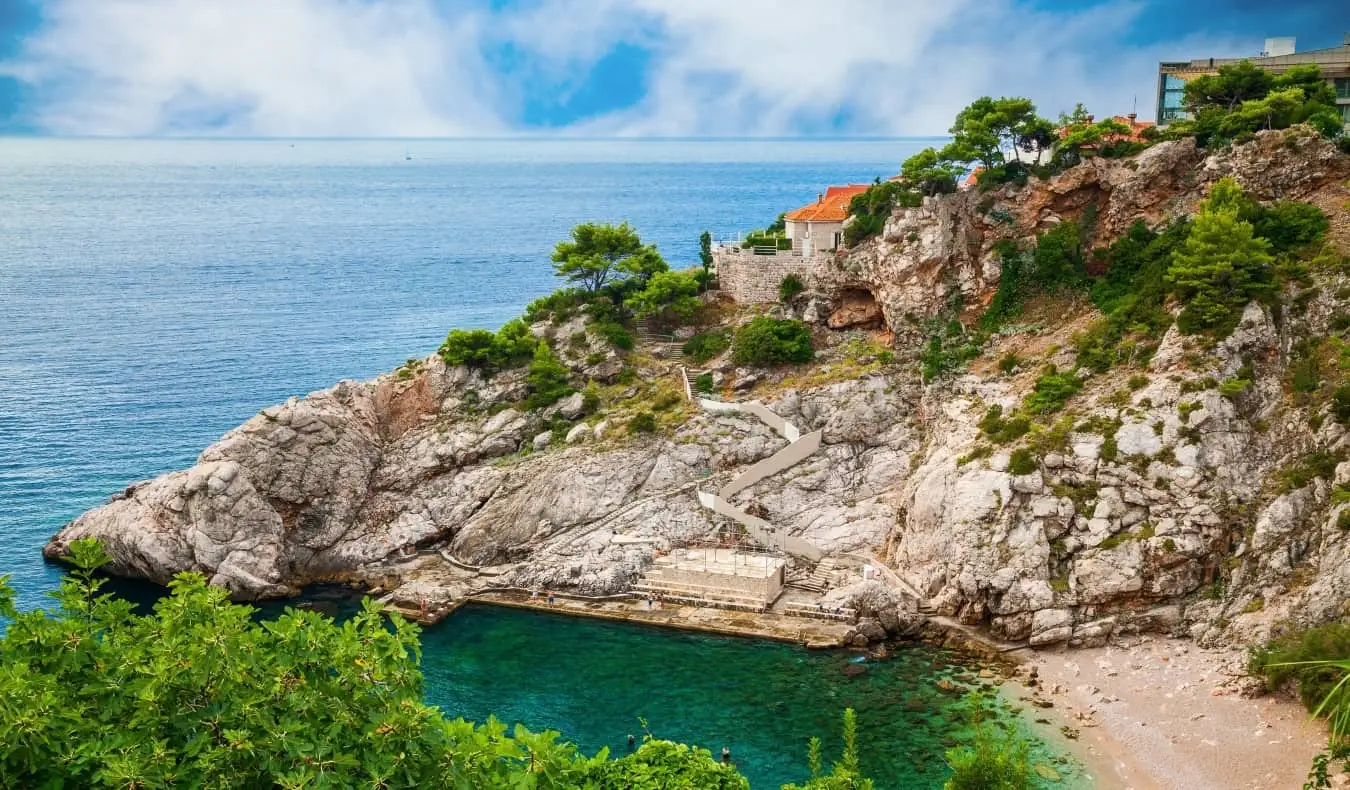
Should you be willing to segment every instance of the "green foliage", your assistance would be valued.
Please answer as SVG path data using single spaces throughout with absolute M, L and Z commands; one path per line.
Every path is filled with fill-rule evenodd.
M 1010 454 L 1008 466 L 1008 473 L 1014 475 L 1027 475 L 1036 472 L 1040 466 L 1028 448 L 1017 448 Z
M 1332 393 L 1331 409 L 1331 413 L 1338 423 L 1345 425 L 1350 424 L 1350 383 L 1341 385 Z
M 881 232 L 887 219 L 896 207 L 912 207 L 920 205 L 923 195 L 902 181 L 890 181 L 875 184 L 851 199 L 848 213 L 850 218 L 844 229 L 845 244 L 855 246 L 866 239 Z
M 1063 134 L 1055 147 L 1054 162 L 1061 167 L 1068 167 L 1078 164 L 1083 158 L 1097 154 L 1116 157 L 1128 155 L 1129 145 L 1119 146 L 1111 142 L 1114 136 L 1129 136 L 1132 132 L 1130 127 L 1121 122 L 1111 118 L 1089 124 L 1085 118 L 1065 125 Z
M 930 196 L 955 192 L 957 187 L 957 179 L 961 176 L 965 169 L 961 164 L 945 159 L 933 148 L 929 147 L 910 157 L 902 163 L 900 176 L 909 186 L 924 195 Z
M 1305 487 L 1318 477 L 1329 481 L 1334 479 L 1335 468 L 1342 460 L 1341 456 L 1319 451 L 1315 451 L 1307 454 L 1300 458 L 1296 464 L 1285 469 L 1281 474 L 1282 488 L 1287 492 Z
M 955 320 L 948 324 L 946 331 L 933 333 L 919 355 L 920 370 L 923 382 L 927 383 L 946 373 L 960 369 L 968 362 L 980 355 L 986 336 L 982 333 L 966 333 L 962 325 Z
M 731 766 L 718 763 L 706 749 L 645 737 L 644 743 L 632 754 L 621 759 L 604 763 L 587 778 L 591 783 L 585 787 L 606 788 L 622 788 L 636 790 L 675 790 L 679 788 L 707 788 L 711 790 L 749 790 L 749 782 Z
M 709 332 L 696 334 L 686 341 L 682 348 L 683 353 L 697 364 L 703 363 L 727 350 L 731 344 L 731 332 L 725 328 Z
M 485 330 L 451 330 L 438 352 L 448 366 L 466 365 L 489 375 L 496 371 L 514 367 L 533 357 L 539 341 L 530 333 L 528 325 L 519 318 L 506 323 L 496 334 Z
M 649 411 L 638 413 L 631 418 L 627 425 L 627 429 L 630 434 L 647 434 L 654 433 L 657 428 L 654 414 Z
M 800 321 L 777 319 L 766 316 L 757 316 L 736 331 L 732 345 L 732 360 L 738 365 L 761 367 L 807 362 L 814 358 L 810 329 Z
M 845 710 L 843 717 L 843 748 L 840 760 L 832 765 L 830 774 L 823 774 L 820 754 L 821 744 L 819 738 L 811 738 L 808 749 L 808 764 L 811 775 L 810 780 L 801 786 L 791 784 L 783 786 L 782 790 L 873 790 L 874 786 L 873 782 L 862 775 L 858 760 L 856 715 L 852 708 Z
M 549 318 L 555 323 L 566 321 L 574 315 L 588 296 L 583 290 L 576 288 L 563 288 L 532 301 L 526 306 L 524 320 L 531 325 Z
M 1166 133 L 1169 137 L 1194 136 L 1201 146 L 1243 141 L 1261 129 L 1280 129 L 1306 122 L 1328 138 L 1339 137 L 1342 131 L 1335 95 L 1316 65 L 1295 66 L 1277 77 L 1243 60 L 1240 64 L 1220 67 L 1218 74 L 1199 77 L 1186 81 L 1184 102 L 1194 119 L 1171 125 Z
M 527 381 L 531 392 L 525 400 L 525 407 L 532 410 L 551 405 L 576 391 L 569 385 L 568 379 L 570 372 L 568 368 L 560 362 L 546 343 L 538 343 L 535 349 L 534 356 L 528 372 Z
M 625 327 L 615 321 L 601 321 L 592 323 L 589 328 L 606 341 L 620 350 L 631 350 L 634 346 L 634 337 Z
M 1030 430 L 1030 422 L 1026 417 L 1019 415 L 1004 418 L 1002 406 L 996 404 L 989 407 L 978 426 L 986 437 L 998 444 L 1008 444 L 1027 434 Z
M 977 694 L 971 694 L 967 702 L 974 733 L 972 744 L 946 750 L 945 757 L 953 773 L 944 785 L 944 790 L 1028 790 L 1034 786 L 1033 772 L 1029 760 L 1029 745 L 1010 732 L 997 733 L 986 700 Z
M 1321 240 L 1329 228 L 1329 221 L 1320 208 L 1311 204 L 1293 201 L 1277 201 L 1268 206 L 1252 203 L 1242 209 L 1242 216 L 1252 222 L 1254 233 L 1270 242 L 1272 252 L 1277 255 L 1307 249 Z
M 1230 177 L 1217 182 L 1193 223 L 1185 243 L 1173 252 L 1167 278 L 1177 295 L 1186 305 L 1178 319 L 1178 326 L 1185 333 L 1211 332 L 1219 336 L 1226 336 L 1236 324 L 1241 310 L 1251 299 L 1273 293 L 1274 285 L 1269 242 L 1255 236 L 1252 224 L 1239 218 L 1242 196 L 1240 188 Z
M 1038 378 L 1033 387 L 1033 392 L 1026 397 L 1023 406 L 1024 410 L 1031 414 L 1046 414 L 1059 411 L 1072 396 L 1082 389 L 1082 381 L 1070 372 L 1059 373 L 1053 366 L 1048 366 L 1046 371 Z
M 1136 391 L 1148 385 L 1149 379 L 1147 375 L 1141 374 L 1135 374 L 1130 376 L 1127 382 L 1128 388 L 1132 391 Z
M 590 381 L 583 390 L 583 394 L 582 409 L 585 414 L 593 414 L 600 410 L 603 403 L 599 387 L 594 381 Z
M 704 231 L 699 238 L 699 253 L 700 265 L 704 272 L 710 272 L 714 262 L 712 251 L 712 239 L 710 231 Z
M 697 295 L 700 289 L 699 283 L 693 275 L 687 272 L 661 271 L 654 273 L 647 279 L 643 288 L 625 299 L 625 305 L 637 318 L 657 317 L 667 320 L 688 321 L 700 305 Z
M 780 282 L 779 287 L 779 301 L 785 304 L 790 303 L 792 299 L 805 290 L 805 285 L 797 275 L 791 273 L 784 276 Z
M 587 293 L 596 293 L 613 278 L 632 277 L 643 283 L 654 274 L 667 270 L 668 266 L 653 246 L 644 246 L 636 230 L 626 222 L 617 225 L 585 223 L 573 227 L 570 241 L 559 242 L 552 256 L 556 274 L 570 282 L 575 283 Z
M 695 377 L 694 384 L 696 391 L 703 393 L 713 393 L 715 386 L 713 374 L 706 372 Z
M 1220 394 L 1228 398 L 1235 398 L 1248 390 L 1253 383 L 1253 379 L 1237 376 L 1223 380 L 1219 387 Z
M 1025 300 L 1034 294 L 1083 289 L 1088 281 L 1082 242 L 1082 229 L 1076 221 L 1066 221 L 1039 235 L 1035 247 L 1030 253 L 1020 250 L 1014 241 L 1000 240 L 993 247 L 1003 264 L 998 290 L 981 320 L 981 326 L 992 331 L 1020 314 Z
M 179 574 L 151 615 L 134 615 L 130 603 L 99 592 L 104 582 L 94 571 L 108 560 L 96 540 L 71 543 L 72 572 L 55 595 L 60 607 L 54 612 L 15 612 L 12 592 L 0 578 L 0 616 L 12 620 L 0 644 L 0 774 L 6 787 L 233 788 L 528 788 L 540 790 L 712 788 L 716 790 L 748 790 L 748 781 L 704 750 L 647 737 L 636 752 L 612 761 L 605 750 L 589 758 L 551 732 L 534 733 L 519 725 L 510 730 L 494 719 L 480 726 L 461 720 L 447 721 L 436 708 L 423 704 L 417 627 L 367 601 L 357 615 L 339 626 L 319 613 L 289 609 L 275 620 L 258 621 L 251 607 L 230 604 L 225 589 L 208 585 L 199 573 Z
M 1306 708 L 1316 716 L 1325 717 L 1331 725 L 1327 755 L 1337 754 L 1344 757 L 1350 732 L 1350 668 L 1350 624 L 1338 622 L 1280 636 L 1263 646 L 1252 650 L 1248 669 L 1253 674 L 1264 678 L 1269 689 L 1277 689 L 1289 683 L 1296 683 L 1299 696 Z M 1330 787 L 1330 783 L 1320 783 L 1311 778 L 1308 787 Z M 1325 780 L 1325 761 L 1321 778 Z M 1314 774 L 1318 773 L 1315 761 Z
M 1021 360 L 1014 352 L 1008 352 L 999 359 L 998 366 L 999 371 L 1005 375 L 1011 375 L 1017 368 Z
M 1029 152 L 1046 147 L 1053 141 L 1053 126 L 1047 120 L 1036 115 L 1035 106 L 1029 99 L 1004 97 L 996 99 L 986 96 L 974 101 L 958 114 L 950 130 L 954 140 L 937 154 L 940 159 L 955 162 L 980 162 L 986 169 L 992 169 L 1005 162 L 1004 151 L 1011 150 L 1015 157 L 1020 157 L 1020 152 Z

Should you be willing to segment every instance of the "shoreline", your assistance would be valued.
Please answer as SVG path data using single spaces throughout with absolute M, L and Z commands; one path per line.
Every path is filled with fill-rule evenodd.
M 1328 731 L 1296 701 L 1280 694 L 1249 695 L 1259 684 L 1239 670 L 1245 665 L 1245 653 L 1239 649 L 1206 649 L 1179 638 L 1144 636 L 1111 646 L 1028 652 L 1025 671 L 1011 680 L 1027 699 L 1035 696 L 1053 703 L 1038 731 L 1066 742 L 1085 767 L 1096 789 L 1122 790 L 1296 790 L 1304 785 L 1314 755 L 1325 746 Z M 1037 672 L 1036 687 L 1027 686 L 1027 676 L 1033 666 Z

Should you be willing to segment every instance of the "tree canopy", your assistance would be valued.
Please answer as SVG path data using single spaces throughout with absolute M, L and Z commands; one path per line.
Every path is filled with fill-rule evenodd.
M 1005 162 L 1005 150 L 1011 151 L 1015 159 L 1020 160 L 1020 151 L 1029 153 L 1048 146 L 1053 141 L 1054 128 L 1049 121 L 1037 115 L 1035 106 L 1029 99 L 1017 97 L 1004 97 L 997 99 L 986 96 L 974 101 L 960 112 L 949 130 L 955 139 L 940 152 L 941 159 L 957 162 L 979 161 L 985 168 L 991 169 Z
M 644 281 L 656 272 L 668 270 L 668 266 L 653 246 L 643 244 L 637 232 L 626 221 L 618 225 L 591 223 L 582 223 L 573 228 L 570 241 L 559 242 L 552 256 L 556 274 L 570 282 L 578 284 L 588 292 L 596 292 L 614 278 L 633 277 Z

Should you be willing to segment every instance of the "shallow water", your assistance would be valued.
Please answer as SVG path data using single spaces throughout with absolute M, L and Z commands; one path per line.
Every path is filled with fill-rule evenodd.
M 426 698 L 449 715 L 481 721 L 491 714 L 508 723 L 521 722 L 533 729 L 555 729 L 590 753 L 606 746 L 615 754 L 625 754 L 628 733 L 641 734 L 641 718 L 656 736 L 699 745 L 718 755 L 724 745 L 756 789 L 805 780 L 807 745 L 812 734 L 822 738 L 826 761 L 838 758 L 842 710 L 851 706 L 858 713 L 862 766 L 880 788 L 918 790 L 941 787 L 948 775 L 942 756 L 945 748 L 969 735 L 961 694 L 940 690 L 936 681 L 965 674 L 950 653 L 919 646 L 898 649 L 889 660 L 853 664 L 856 654 L 842 651 L 817 652 L 779 643 L 658 629 L 638 625 L 470 604 L 422 635 Z M 1040 749 L 1034 761 L 1051 761 Z

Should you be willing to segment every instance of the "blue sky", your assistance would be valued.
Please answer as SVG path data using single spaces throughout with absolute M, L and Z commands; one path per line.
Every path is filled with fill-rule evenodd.
M 1337 45 L 1350 25 L 1350 5 L 1345 0 L 1272 2 L 1253 0 L 724 0 L 0 0 L 0 133 L 75 135 L 439 136 L 527 133 L 674 136 L 917 135 L 942 133 L 959 107 L 982 93 L 1030 95 L 1048 116 L 1082 101 L 1097 113 L 1127 112 L 1136 101 L 1142 117 L 1152 117 L 1157 60 L 1256 54 L 1266 36 L 1296 35 L 1300 50 Z

